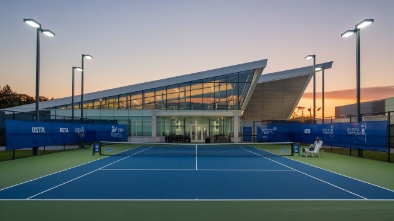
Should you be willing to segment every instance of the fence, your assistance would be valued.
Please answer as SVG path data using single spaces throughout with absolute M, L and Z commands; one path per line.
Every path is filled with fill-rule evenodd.
M 30 134 L 32 131 L 32 127 L 36 128 L 37 126 L 48 125 L 52 125 L 48 128 L 52 128 L 55 125 L 61 125 L 62 129 L 64 129 L 69 126 L 66 130 L 71 132 L 71 126 L 79 127 L 86 126 L 84 127 L 97 128 L 93 125 L 108 125 L 109 129 L 112 129 L 108 124 L 114 125 L 119 124 L 117 120 L 86 119 L 72 119 L 69 117 L 54 115 L 50 115 L 48 111 L 40 111 L 40 121 L 37 123 L 35 113 L 26 113 L 6 111 L 0 111 L 0 161 L 30 156 L 34 155 L 43 154 L 62 151 L 71 149 L 75 149 L 79 147 L 80 138 L 71 137 L 66 144 L 64 141 L 59 147 L 59 142 L 53 143 L 53 137 L 50 139 L 48 138 L 51 142 L 48 142 L 43 145 L 39 144 L 40 148 L 33 148 L 33 152 L 30 146 L 26 146 L 26 142 L 32 142 L 28 138 L 32 136 L 25 133 L 25 135 L 21 134 L 21 139 L 15 139 L 19 142 L 26 141 L 24 144 L 18 145 L 24 149 L 13 148 L 5 151 L 5 147 L 7 144 L 7 140 L 6 129 L 6 121 L 11 122 L 26 122 L 22 124 L 30 125 Z M 59 137 L 65 138 L 67 134 L 64 134 Z M 56 131 L 59 132 L 59 127 Z M 52 141 L 53 145 L 51 145 Z
M 383 113 L 365 114 L 361 117 L 363 121 L 359 123 L 356 116 L 345 116 L 337 118 L 316 119 L 316 121 L 310 120 L 271 121 L 264 121 L 254 122 L 253 132 L 251 136 L 250 128 L 245 128 L 249 138 L 253 136 L 253 141 L 259 142 L 280 141 L 293 141 L 307 144 L 312 143 L 317 136 L 323 138 L 325 148 L 332 152 L 347 154 L 354 156 L 381 160 L 390 162 L 394 162 L 394 121 L 393 112 L 385 112 Z

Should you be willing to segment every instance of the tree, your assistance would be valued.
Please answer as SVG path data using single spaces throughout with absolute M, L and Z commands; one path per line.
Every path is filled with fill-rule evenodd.
M 0 91 L 0 109 L 10 107 L 16 106 L 18 105 L 17 100 L 17 94 L 14 92 L 12 90 L 8 84 L 7 83 Z
M 18 94 L 18 97 L 20 101 L 20 105 L 28 104 L 36 102 L 34 101 L 36 100 L 32 97 L 28 95 L 24 94 Z
M 24 94 L 19 94 L 13 91 L 9 85 L 8 84 L 1 88 L 0 91 L 0 109 L 12 107 L 26 104 L 30 104 L 35 102 L 34 98 L 28 95 Z M 42 101 L 46 101 L 50 100 L 46 97 L 42 96 L 40 96 L 39 100 Z

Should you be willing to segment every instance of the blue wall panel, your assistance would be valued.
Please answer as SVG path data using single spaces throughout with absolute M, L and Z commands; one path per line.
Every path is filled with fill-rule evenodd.
M 252 141 L 252 134 L 253 128 L 251 127 L 243 127 L 243 141 Z

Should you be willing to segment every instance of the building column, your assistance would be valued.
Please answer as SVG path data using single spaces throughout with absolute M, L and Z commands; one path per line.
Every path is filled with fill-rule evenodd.
M 241 113 L 237 111 L 234 111 L 234 118 L 233 116 L 234 122 L 234 134 L 233 141 L 234 143 L 238 143 L 242 141 L 241 138 L 240 136 L 239 138 L 239 133 L 240 119 Z
M 152 133 L 152 138 L 153 142 L 159 142 L 159 140 L 157 138 L 157 112 L 156 110 L 152 110 L 152 123 L 151 125 L 152 129 L 151 127 Z

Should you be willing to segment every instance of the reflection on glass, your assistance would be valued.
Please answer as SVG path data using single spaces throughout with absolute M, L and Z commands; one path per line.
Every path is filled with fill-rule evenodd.
M 130 94 L 125 94 L 88 101 L 84 103 L 84 108 L 111 109 L 127 109 L 170 110 L 239 110 L 241 109 L 251 85 L 259 72 L 256 70 L 251 70 L 213 77 L 161 87 L 148 89 L 142 91 L 134 92 Z

